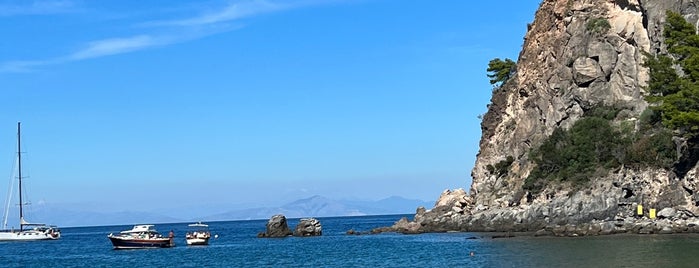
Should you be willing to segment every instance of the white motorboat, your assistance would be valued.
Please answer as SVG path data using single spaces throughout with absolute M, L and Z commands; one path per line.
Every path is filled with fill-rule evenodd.
M 209 240 L 211 236 L 210 232 L 207 225 L 200 222 L 196 223 L 187 225 L 191 228 L 191 231 L 186 233 L 186 241 L 187 245 L 208 245 Z

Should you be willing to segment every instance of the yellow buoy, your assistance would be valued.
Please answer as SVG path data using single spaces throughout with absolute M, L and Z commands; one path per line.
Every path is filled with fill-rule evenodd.
M 642 216 L 643 214 L 643 207 L 640 203 L 637 207 L 637 214 L 638 216 Z
M 655 219 L 656 217 L 656 209 L 651 208 L 649 211 L 649 216 L 651 219 Z

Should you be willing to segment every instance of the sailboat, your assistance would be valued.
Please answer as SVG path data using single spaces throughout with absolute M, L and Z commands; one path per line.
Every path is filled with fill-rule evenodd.
M 60 230 L 56 226 L 27 222 L 24 218 L 23 210 L 22 181 L 21 142 L 20 122 L 17 123 L 17 160 L 19 199 L 19 230 L 4 230 L 0 231 L 0 241 L 22 241 L 45 240 L 54 240 L 60 238 Z M 9 208 L 9 202 L 4 213 L 7 215 Z

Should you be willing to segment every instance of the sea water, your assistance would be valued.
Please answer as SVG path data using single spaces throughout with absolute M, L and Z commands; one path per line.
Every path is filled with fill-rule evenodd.
M 159 249 L 113 250 L 107 235 L 132 228 L 132 225 L 62 228 L 62 239 L 53 241 L 13 242 L 0 242 L 0 266 L 7 267 L 695 267 L 699 266 L 699 235 L 623 235 L 569 238 L 516 236 L 509 238 L 492 238 L 492 234 L 482 233 L 441 233 L 410 235 L 387 233 L 375 235 L 346 235 L 347 230 L 367 231 L 373 228 L 390 225 L 405 215 L 319 218 L 323 228 L 323 235 L 318 237 L 256 238 L 257 233 L 264 231 L 266 220 L 208 222 L 212 235 L 219 236 L 210 240 L 210 246 L 186 246 L 184 238 L 188 223 L 157 224 L 156 228 L 166 235 L 171 229 L 176 233 L 176 247 Z M 299 219 L 288 219 L 289 225 L 293 228 Z

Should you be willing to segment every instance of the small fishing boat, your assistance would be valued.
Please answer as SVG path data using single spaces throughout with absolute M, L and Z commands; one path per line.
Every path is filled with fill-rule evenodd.
M 110 233 L 108 237 L 112 243 L 115 249 L 128 249 L 151 248 L 165 248 L 174 246 L 174 235 L 172 231 L 170 233 L 166 238 L 158 232 L 154 227 L 154 225 L 135 225 L 131 230 L 123 231 L 117 234 Z
M 208 242 L 211 236 L 210 232 L 207 225 L 200 222 L 196 223 L 187 225 L 191 228 L 191 231 L 186 233 L 186 241 L 187 245 L 208 245 Z

